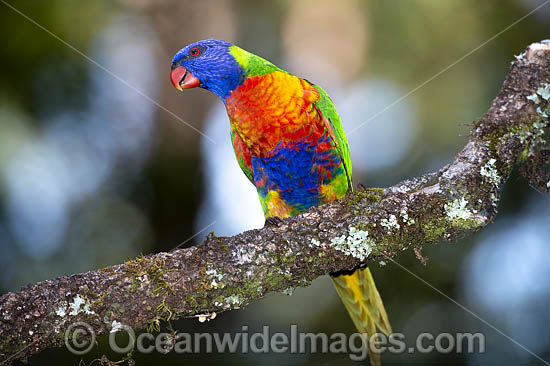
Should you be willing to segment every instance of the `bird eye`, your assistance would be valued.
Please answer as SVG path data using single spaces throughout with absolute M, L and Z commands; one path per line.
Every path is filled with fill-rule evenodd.
M 200 52 L 200 51 L 198 47 L 195 47 L 191 48 L 191 49 L 189 53 L 192 56 L 198 56 Z

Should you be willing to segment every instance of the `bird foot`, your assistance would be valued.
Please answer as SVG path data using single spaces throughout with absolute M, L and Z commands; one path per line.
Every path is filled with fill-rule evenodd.
M 266 218 L 264 226 L 274 226 L 279 227 L 283 222 L 284 221 L 280 218 L 275 216 L 270 217 Z
M 357 185 L 357 188 L 360 190 L 365 190 L 367 189 L 364 184 L 360 183 Z

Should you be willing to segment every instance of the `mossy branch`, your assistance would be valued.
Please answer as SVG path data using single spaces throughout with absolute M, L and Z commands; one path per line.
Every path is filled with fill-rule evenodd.
M 202 315 L 203 319 L 223 311 L 241 308 L 271 292 L 281 292 L 299 286 L 306 286 L 317 277 L 392 257 L 410 247 L 418 248 L 427 243 L 455 239 L 477 230 L 490 223 L 496 212 L 501 188 L 515 165 L 523 163 L 522 172 L 531 184 L 546 192 L 550 190 L 549 161 L 544 139 L 549 124 L 550 106 L 550 42 L 530 44 L 527 50 L 515 59 L 501 89 L 486 115 L 474 122 L 469 142 L 450 164 L 436 172 L 407 180 L 386 189 L 360 189 L 338 201 L 314 208 L 296 217 L 283 220 L 280 224 L 249 231 L 232 237 L 217 237 L 211 234 L 198 246 L 138 258 L 125 263 L 90 272 L 61 277 L 22 288 L 19 292 L 3 294 L 0 298 L 0 361 L 22 359 L 48 348 L 63 345 L 65 329 L 77 321 L 85 321 L 93 327 L 97 335 L 108 332 L 117 324 L 125 324 L 137 329 L 157 329 L 161 320 Z

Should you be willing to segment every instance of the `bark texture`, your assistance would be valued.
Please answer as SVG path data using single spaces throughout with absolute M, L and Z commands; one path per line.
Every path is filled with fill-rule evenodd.
M 412 246 L 421 258 L 419 250 L 426 243 L 455 239 L 476 231 L 490 223 L 497 210 L 500 190 L 515 165 L 522 164 L 521 172 L 530 184 L 545 192 L 550 191 L 549 156 L 545 138 L 548 132 L 550 109 L 550 42 L 533 43 L 514 60 L 501 89 L 486 114 L 474 122 L 468 143 L 450 164 L 435 172 L 407 180 L 387 189 L 359 189 L 341 200 L 312 209 L 300 215 L 261 229 L 248 231 L 232 237 L 217 237 L 211 233 L 199 246 L 140 257 L 125 263 L 85 273 L 66 276 L 44 281 L 0 296 L 0 362 L 26 358 L 47 348 L 63 346 L 66 328 L 80 320 L 91 325 L 96 335 L 108 332 L 118 324 L 128 325 L 135 329 L 156 329 L 160 321 L 200 315 L 211 318 L 214 313 L 240 308 L 270 292 L 283 292 L 299 286 L 306 286 L 319 276 L 390 258 Z

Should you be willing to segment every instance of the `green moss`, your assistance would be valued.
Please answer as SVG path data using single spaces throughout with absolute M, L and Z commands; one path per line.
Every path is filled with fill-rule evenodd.
M 137 279 L 133 279 L 132 283 L 129 290 L 130 290 L 130 293 L 132 293 L 136 292 L 139 286 L 139 281 Z
M 419 242 L 424 242 L 424 238 L 422 234 L 415 230 L 411 228 L 401 228 L 400 230 L 387 234 L 378 234 L 376 241 L 376 245 L 372 249 L 372 253 L 376 255 L 382 255 L 384 258 L 390 251 L 394 252 L 398 252 L 409 245 Z
M 183 307 L 186 308 L 192 307 L 192 314 L 200 314 L 215 307 L 225 309 L 238 308 L 248 303 L 248 299 L 255 298 L 266 290 L 279 288 L 283 287 L 285 282 L 288 281 L 288 275 L 277 271 L 271 271 L 265 274 L 263 278 L 253 279 L 244 283 L 239 286 L 235 286 L 231 287 L 226 285 L 224 288 L 223 293 L 211 298 L 211 291 L 208 289 L 199 289 L 195 296 L 187 295 Z M 172 309 L 163 309 L 167 311 Z
M 540 115 L 524 114 L 515 123 L 501 124 L 486 124 L 485 129 L 479 134 L 488 144 L 489 149 L 494 153 L 497 153 L 497 146 L 508 139 L 508 138 L 515 137 L 523 144 L 527 142 L 527 146 L 520 154 L 517 160 L 518 163 L 525 161 L 529 154 L 533 139 L 537 139 L 541 132 L 538 132 L 539 128 L 536 126 L 540 125 L 542 120 Z
M 124 263 L 123 270 L 132 276 L 133 280 L 129 290 L 131 293 L 136 291 L 142 281 L 147 280 L 143 277 L 148 276 L 154 286 L 152 292 L 154 296 L 160 296 L 163 298 L 154 310 L 159 314 L 150 321 L 147 327 L 148 331 L 160 331 L 160 321 L 165 320 L 167 321 L 173 318 L 174 312 L 171 308 L 167 306 L 166 301 L 168 295 L 174 292 L 171 286 L 162 278 L 166 273 L 176 269 L 170 269 L 166 267 L 165 260 L 155 257 L 146 257 L 141 255 L 133 260 L 128 261 Z
M 102 297 L 99 297 L 98 299 L 91 301 L 90 305 L 90 309 L 95 312 L 99 314 L 99 310 L 103 308 L 104 304 L 104 301 Z
M 164 312 L 167 316 L 163 318 L 160 319 L 168 321 L 171 319 L 172 319 L 174 313 L 171 308 L 169 308 L 166 304 L 166 297 L 165 297 L 160 304 L 156 307 L 155 312 L 156 310 L 159 314 L 160 313 Z
M 464 219 L 460 218 L 462 219 L 456 219 L 452 220 L 451 225 L 453 228 L 466 231 L 466 230 L 470 230 L 478 228 L 480 226 L 480 222 L 472 218 L 468 218 Z
M 149 322 L 147 326 L 147 332 L 150 333 L 156 332 L 160 332 L 160 320 L 162 319 L 156 318 L 156 317 L 149 321 Z
M 346 200 L 345 205 L 347 208 L 354 211 L 354 214 L 356 214 L 360 211 L 355 212 L 355 208 L 364 200 L 374 203 L 374 202 L 378 202 L 383 198 L 384 194 L 384 188 L 367 188 L 365 189 L 361 189 L 355 190 L 351 196 Z
M 198 303 L 194 297 L 190 294 L 187 294 L 185 299 L 185 303 L 190 305 L 193 309 L 194 313 L 198 311 Z
M 87 286 L 80 287 L 81 291 L 82 297 L 83 298 L 89 303 L 89 307 L 90 311 L 97 313 L 99 313 L 101 308 L 102 309 L 104 305 L 104 301 L 103 297 L 100 293 L 96 293 L 89 290 Z
M 123 270 L 133 276 L 133 282 L 130 291 L 137 289 L 138 283 L 144 279 L 140 278 L 147 275 L 156 286 L 152 293 L 156 294 L 160 293 L 164 294 L 173 293 L 173 289 L 171 287 L 163 278 L 164 274 L 175 269 L 167 268 L 164 259 L 153 257 L 146 257 L 141 255 L 133 260 L 128 261 L 124 263 Z
M 385 189 L 383 188 L 376 187 L 372 187 L 370 188 L 366 188 L 365 191 L 369 192 L 373 192 L 378 194 L 380 195 L 384 195 L 385 193 Z
M 205 236 L 206 241 L 214 241 L 219 238 L 213 233 L 215 232 L 211 231 L 206 235 L 206 238 Z
M 13 355 L 18 353 L 21 352 L 21 345 L 17 342 L 10 342 L 9 340 L 5 340 L 7 341 L 0 343 L 0 349 L 7 355 Z M 55 336 L 60 340 L 65 340 L 65 336 L 64 332 L 61 332 L 57 334 L 54 333 L 54 337 Z
M 435 242 L 441 240 L 441 239 L 447 230 L 447 226 L 448 224 L 447 220 L 443 218 L 439 218 L 426 223 L 422 224 L 422 228 L 424 236 L 424 242 Z

